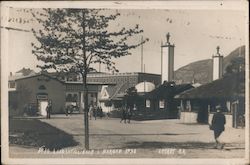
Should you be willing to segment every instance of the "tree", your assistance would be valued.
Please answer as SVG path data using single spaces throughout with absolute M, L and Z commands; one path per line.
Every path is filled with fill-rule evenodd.
M 106 15 L 107 10 L 101 9 L 44 9 L 40 12 L 32 13 L 33 17 L 38 21 L 42 28 L 32 29 L 34 35 L 38 43 L 32 43 L 33 48 L 32 52 L 42 64 L 37 66 L 43 70 L 54 70 L 59 73 L 64 72 L 71 72 L 80 74 L 82 78 L 84 98 L 84 114 L 85 136 L 85 148 L 89 150 L 88 109 L 88 90 L 86 80 L 88 72 L 95 70 L 93 66 L 97 63 L 105 64 L 109 70 L 119 71 L 115 68 L 115 64 L 112 59 L 132 54 L 129 50 L 133 49 L 148 41 L 148 38 L 139 43 L 133 43 L 131 39 L 144 31 L 137 25 L 131 29 L 122 28 L 117 31 L 110 31 L 110 24 L 120 16 L 120 13 L 110 14 Z
M 227 75 L 230 74 L 242 72 L 246 71 L 245 70 L 245 58 L 240 56 L 239 57 L 233 58 L 230 62 L 230 63 L 226 68 L 226 73 Z
M 127 106 L 131 108 L 133 108 L 135 103 L 137 102 L 138 98 L 137 89 L 134 87 L 129 88 L 127 89 L 125 94 L 124 101 L 125 101 Z

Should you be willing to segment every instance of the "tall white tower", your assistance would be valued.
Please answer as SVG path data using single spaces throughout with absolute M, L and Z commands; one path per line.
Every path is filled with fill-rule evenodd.
M 223 73 L 223 57 L 220 53 L 220 51 L 219 53 L 220 48 L 221 47 L 217 46 L 217 54 L 212 56 L 213 60 L 213 80 L 220 79 L 222 77 Z
M 168 32 L 166 36 L 167 42 L 165 44 L 161 45 L 162 52 L 161 56 L 162 61 L 161 62 L 161 72 L 162 84 L 165 81 L 173 81 L 174 79 L 174 49 L 175 45 L 170 43 L 169 38 L 170 40 L 170 35 Z

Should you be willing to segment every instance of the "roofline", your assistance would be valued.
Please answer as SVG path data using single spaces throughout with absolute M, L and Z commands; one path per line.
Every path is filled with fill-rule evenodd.
M 52 79 L 54 79 L 59 82 L 61 83 L 65 83 L 64 82 L 56 78 L 51 76 L 48 74 L 41 73 L 37 73 L 37 74 L 24 77 L 19 78 L 11 81 L 15 81 L 20 80 L 31 78 L 43 75 Z
M 40 73 L 36 73 L 38 74 L 22 77 L 12 80 L 8 80 L 11 81 L 17 81 L 26 79 L 35 77 L 43 75 L 50 78 L 55 80 L 61 83 L 66 84 L 82 84 L 82 82 L 69 82 L 71 81 L 66 82 L 58 79 L 48 74 Z M 87 82 L 88 85 L 114 85 L 117 83 L 108 83 L 92 82 Z
M 174 97 L 174 98 L 179 99 L 196 99 L 196 98 L 192 96 L 192 97 L 182 96 L 180 95 L 187 94 L 188 96 L 189 92 L 191 92 L 195 90 L 199 90 L 203 88 L 205 88 L 209 85 L 216 83 L 219 81 L 223 81 L 223 79 L 233 76 L 238 75 L 236 74 L 241 74 L 242 72 L 239 73 L 236 73 L 222 77 L 218 79 L 214 80 L 213 81 L 202 85 L 195 88 L 192 88 L 183 92 L 182 92 Z M 218 97 L 218 98 L 222 98 L 226 98 L 235 97 L 235 95 L 227 97 Z M 209 97 L 206 98 L 206 97 L 202 98 L 198 98 L 201 99 L 209 99 Z M 217 98 L 216 96 L 212 98 Z
M 116 85 L 116 83 L 107 83 L 93 82 L 87 82 L 88 85 Z M 80 85 L 84 83 L 81 82 L 67 81 L 62 83 L 67 84 L 79 84 Z
M 122 73 L 113 73 L 115 74 L 107 73 L 93 73 L 87 74 L 87 77 L 100 77 L 98 76 L 105 77 L 120 76 L 126 76 L 133 75 L 146 74 L 150 75 L 161 76 L 160 74 L 151 73 L 137 72 L 124 72 Z

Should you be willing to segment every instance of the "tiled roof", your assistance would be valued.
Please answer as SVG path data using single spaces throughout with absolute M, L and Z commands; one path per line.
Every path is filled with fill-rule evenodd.
M 176 96 L 175 98 L 188 99 L 222 99 L 238 97 L 244 97 L 245 89 L 244 77 L 244 73 L 236 74 L 234 74 L 226 76 L 220 79 L 216 80 L 212 82 L 198 87 L 184 92 Z
M 22 68 L 22 69 L 16 72 L 16 73 L 20 73 L 24 76 L 28 76 L 28 75 L 36 73 L 34 71 L 28 68 L 26 69 L 27 68 Z
M 10 81 L 14 81 L 20 79 L 32 77 L 40 74 L 33 72 L 35 73 L 32 73 L 28 75 L 24 76 L 25 75 L 13 75 L 8 77 L 9 82 Z
M 194 87 L 190 84 L 183 84 L 177 85 L 173 82 L 164 82 L 164 83 L 152 91 L 146 94 L 145 97 L 155 99 L 168 98 L 172 98 L 176 95 L 182 92 L 190 89 Z

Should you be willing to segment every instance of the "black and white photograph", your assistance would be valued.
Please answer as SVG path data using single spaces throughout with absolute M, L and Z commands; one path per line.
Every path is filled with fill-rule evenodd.
M 150 164 L 249 164 L 249 18 L 247 1 L 212 1 L 205 3 L 193 1 L 184 3 L 157 1 L 100 1 L 72 2 L 74 1 L 50 2 L 45 1 L 19 2 L 6 2 L 1 2 L 1 134 L 2 164 L 9 164 Z

